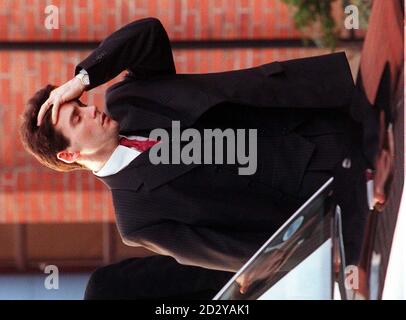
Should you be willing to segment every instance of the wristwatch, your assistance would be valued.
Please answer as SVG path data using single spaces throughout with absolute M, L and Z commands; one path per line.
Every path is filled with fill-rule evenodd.
M 85 70 L 81 70 L 76 76 L 76 78 L 80 79 L 80 80 L 84 86 L 86 86 L 90 85 L 89 75 L 88 74 Z

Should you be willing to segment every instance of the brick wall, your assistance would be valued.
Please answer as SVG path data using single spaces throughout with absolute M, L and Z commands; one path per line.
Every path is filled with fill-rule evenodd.
M 119 27 L 133 20 L 147 16 L 158 16 L 168 31 L 171 40 L 210 39 L 297 38 L 300 34 L 295 31 L 286 6 L 278 0 L 252 0 L 148 1 L 45 1 L 41 0 L 21 1 L 0 0 L 0 41 L 55 41 L 59 42 L 78 41 L 99 41 Z M 72 77 L 74 66 L 90 52 L 81 50 L 1 50 L 0 55 L 0 164 L 0 223 L 11 222 L 88 222 L 114 219 L 110 196 L 103 185 L 87 172 L 58 173 L 41 166 L 22 149 L 17 135 L 18 119 L 28 98 L 39 88 L 48 83 L 60 84 Z M 258 49 L 176 49 L 174 54 L 177 71 L 181 73 L 214 72 L 250 67 L 271 61 L 323 54 L 328 50 L 299 48 L 270 48 Z M 48 31 L 43 26 L 44 6 L 52 3 L 60 8 L 60 30 Z M 103 108 L 104 89 L 116 79 L 85 95 L 84 100 Z
M 149 16 L 158 16 L 167 28 L 171 39 L 176 40 L 192 39 L 235 38 L 285 38 L 298 37 L 299 33 L 295 29 L 287 6 L 279 0 L 115 0 L 96 0 L 92 1 L 80 0 L 0 0 L 0 40 L 49 40 L 56 41 L 65 40 L 76 41 L 99 40 L 129 21 Z M 57 6 L 59 10 L 59 22 L 61 27 L 57 30 L 45 30 L 44 25 L 45 14 L 44 7 L 51 4 Z

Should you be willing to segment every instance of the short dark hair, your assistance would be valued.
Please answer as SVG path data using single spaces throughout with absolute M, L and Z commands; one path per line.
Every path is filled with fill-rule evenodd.
M 21 118 L 20 133 L 20 138 L 25 149 L 30 153 L 42 164 L 52 169 L 65 172 L 75 170 L 86 169 L 86 167 L 78 163 L 65 163 L 57 158 L 57 153 L 64 150 L 70 146 L 70 140 L 54 127 L 51 120 L 51 107 L 46 113 L 40 126 L 37 126 L 37 117 L 41 106 L 48 98 L 52 90 L 53 90 L 57 87 L 53 85 L 49 84 L 43 88 L 36 92 L 34 96 L 30 98 L 26 106 L 26 108 Z M 82 103 L 78 100 L 77 100 L 80 105 Z

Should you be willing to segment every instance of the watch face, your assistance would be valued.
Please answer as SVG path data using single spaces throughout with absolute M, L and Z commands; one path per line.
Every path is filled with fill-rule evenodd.
M 88 85 L 90 84 L 89 77 L 87 74 L 79 73 L 77 76 L 81 81 L 83 85 Z

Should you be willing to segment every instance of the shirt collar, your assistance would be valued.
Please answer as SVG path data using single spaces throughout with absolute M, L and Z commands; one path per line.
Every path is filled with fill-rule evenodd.
M 99 177 L 103 177 L 115 174 L 117 173 L 126 167 L 137 157 L 142 153 L 137 150 L 120 145 L 118 145 L 111 155 L 110 157 L 101 169 L 97 171 L 93 171 L 93 174 Z M 145 139 L 147 138 L 141 137 L 137 137 L 137 139 Z M 136 136 L 129 136 L 128 139 L 134 138 Z M 122 137 L 124 136 L 119 136 Z

